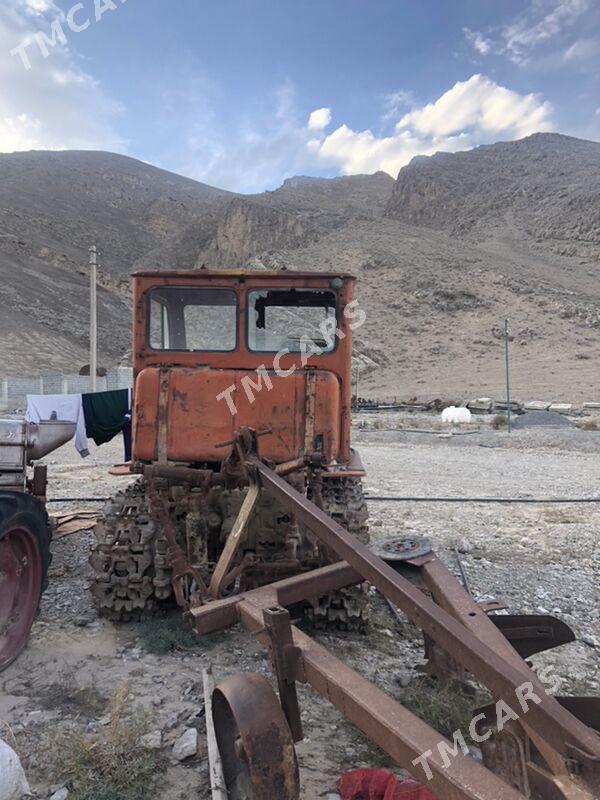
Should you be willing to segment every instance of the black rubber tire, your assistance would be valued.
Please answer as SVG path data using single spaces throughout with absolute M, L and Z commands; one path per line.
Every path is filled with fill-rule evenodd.
M 22 525 L 30 530 L 37 540 L 42 562 L 42 586 L 40 597 L 47 588 L 48 584 L 48 572 L 52 559 L 51 549 L 52 530 L 47 512 L 40 501 L 28 494 L 14 490 L 0 490 L 0 534 L 9 527 L 14 527 L 18 524 Z
M 40 592 L 36 604 L 37 611 L 41 597 L 48 585 L 48 572 L 52 558 L 50 547 L 52 538 L 52 531 L 47 513 L 43 505 L 35 498 L 22 491 L 0 489 L 0 541 L 4 533 L 16 527 L 20 527 L 29 531 L 35 541 L 40 556 L 41 576 Z M 16 653 L 8 662 L 2 664 L 1 668 L 5 669 L 20 653 Z

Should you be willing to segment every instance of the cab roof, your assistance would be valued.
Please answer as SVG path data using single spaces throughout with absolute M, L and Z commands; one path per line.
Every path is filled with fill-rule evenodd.
M 265 278 L 269 280 L 277 279 L 286 280 L 300 278 L 316 279 L 323 278 L 340 278 L 344 280 L 356 280 L 356 276 L 346 273 L 314 271 L 299 271 L 283 269 L 279 270 L 255 270 L 239 269 L 227 270 L 199 268 L 200 269 L 139 271 L 132 274 L 133 278 L 141 277 L 148 278 L 190 278 L 195 276 L 205 278 L 243 278 L 250 277 L 254 279 Z

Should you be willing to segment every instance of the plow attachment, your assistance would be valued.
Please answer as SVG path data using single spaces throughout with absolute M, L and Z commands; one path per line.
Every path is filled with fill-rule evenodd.
M 260 726 L 254 718 L 251 741 L 243 739 L 238 718 L 268 703 L 263 683 L 256 690 L 256 677 L 240 678 L 219 695 L 229 701 L 218 704 L 226 718 L 214 718 L 229 762 L 228 788 L 232 797 L 298 799 L 299 793 L 295 760 L 290 755 L 289 744 L 303 737 L 296 683 L 308 683 L 441 800 L 598 800 L 600 796 L 600 703 L 594 699 L 553 697 L 523 658 L 574 639 L 569 627 L 550 617 L 491 617 L 472 599 L 432 551 L 408 560 L 398 569 L 393 569 L 261 460 L 247 444 L 243 459 L 253 494 L 264 492 L 311 530 L 318 540 L 341 559 L 338 563 L 224 599 L 215 599 L 215 585 L 200 604 L 192 604 L 186 616 L 198 634 L 206 634 L 239 624 L 269 647 L 286 727 L 278 716 Z M 286 607 L 368 581 L 424 633 L 430 673 L 461 680 L 469 675 L 488 688 L 496 704 L 477 712 L 468 731 L 457 731 L 452 743 L 291 624 Z M 474 739 L 483 754 L 483 764 L 472 757 L 465 740 Z M 243 539 L 243 518 L 233 531 L 237 542 Z M 238 437 L 238 453 L 252 437 Z M 262 776 L 260 785 L 252 789 L 253 776 Z M 242 791 L 238 786 L 242 773 L 248 786 Z

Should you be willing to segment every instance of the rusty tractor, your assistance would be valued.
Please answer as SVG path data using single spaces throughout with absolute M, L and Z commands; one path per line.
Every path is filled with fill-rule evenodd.
M 69 441 L 75 433 L 75 425 L 69 422 L 51 421 L 34 424 L 19 420 L 0 420 L 0 671 L 16 659 L 25 645 L 40 602 L 41 595 L 46 587 L 50 555 L 51 530 L 45 507 L 47 478 L 45 465 L 34 465 L 32 477 L 28 479 L 28 466 Z
M 249 490 L 242 462 L 231 447 L 236 430 L 247 425 L 259 432 L 265 457 L 301 491 L 338 520 L 361 541 L 368 542 L 367 512 L 360 480 L 365 473 L 357 453 L 350 447 L 351 333 L 360 313 L 352 298 L 354 279 L 345 275 L 281 272 L 196 272 L 147 273 L 134 275 L 134 413 L 133 454 L 141 480 L 109 502 L 96 529 L 97 545 L 91 559 L 95 574 L 93 593 L 100 612 L 121 621 L 172 597 L 186 608 L 207 591 L 214 599 L 233 589 L 247 590 L 331 563 L 333 556 L 286 508 Z M 364 628 L 368 609 L 363 588 L 311 600 L 306 611 L 316 625 Z M 239 541 L 239 519 L 248 519 L 243 542 Z
M 408 543 L 403 556 L 384 561 L 369 549 L 362 463 L 350 444 L 350 369 L 352 328 L 361 321 L 350 275 L 284 272 L 216 272 L 201 270 L 134 275 L 134 467 L 139 481 L 109 502 L 96 529 L 97 544 L 90 558 L 96 575 L 91 589 L 100 612 L 121 620 L 174 598 L 199 636 L 240 624 L 268 647 L 279 696 L 261 675 L 233 675 L 215 689 L 212 700 L 214 722 L 229 800 L 299 800 L 300 784 L 294 745 L 304 737 L 296 684 L 308 683 L 442 800 L 597 800 L 600 796 L 600 703 L 598 698 L 557 697 L 550 694 L 525 659 L 575 638 L 567 626 L 550 616 L 491 615 L 498 605 L 476 603 L 427 545 Z M 440 680 L 476 680 L 489 689 L 495 704 L 474 711 L 473 732 L 483 759 L 476 761 L 458 734 L 452 743 L 336 658 L 290 621 L 302 607 L 314 623 L 360 629 L 367 619 L 366 587 L 369 583 L 423 632 L 428 671 Z

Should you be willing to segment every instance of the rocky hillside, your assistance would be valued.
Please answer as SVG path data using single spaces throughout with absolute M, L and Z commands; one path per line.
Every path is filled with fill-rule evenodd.
M 386 211 L 388 217 L 405 222 L 428 226 L 458 235 L 468 234 L 478 238 L 489 238 L 491 233 L 512 233 L 529 239 L 531 243 L 544 244 L 563 255 L 593 255 L 600 244 L 600 143 L 585 141 L 557 134 L 537 134 L 519 141 L 479 147 L 471 151 L 453 154 L 440 152 L 432 157 L 417 157 L 400 172 Z
M 103 363 L 115 363 L 127 352 L 130 337 L 128 275 L 135 268 L 214 266 L 278 267 L 351 271 L 359 277 L 358 292 L 369 318 L 357 341 L 361 393 L 403 397 L 460 396 L 466 393 L 501 394 L 503 383 L 501 330 L 505 316 L 511 317 L 514 390 L 521 396 L 594 397 L 598 394 L 596 357 L 600 327 L 600 144 L 543 133 L 524 140 L 412 160 L 395 181 L 385 173 L 330 179 L 291 177 L 276 191 L 250 196 L 233 195 L 120 156 L 102 153 L 25 153 L 0 157 L 0 362 L 0 374 L 35 374 L 55 370 L 72 370 L 87 360 L 87 248 L 94 241 L 101 247 L 100 338 Z

